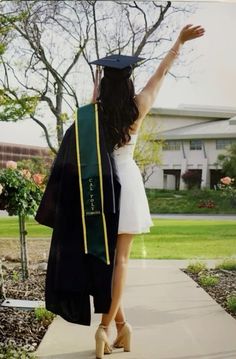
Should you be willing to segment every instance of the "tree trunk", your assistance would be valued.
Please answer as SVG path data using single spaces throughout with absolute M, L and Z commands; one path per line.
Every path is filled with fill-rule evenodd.
M 60 146 L 61 143 L 63 138 L 63 121 L 61 115 L 62 115 L 62 111 L 63 93 L 63 84 L 60 82 L 58 82 L 57 85 L 56 104 L 56 110 L 57 128 L 57 135 L 58 145 Z
M 4 285 L 4 281 L 2 267 L 2 262 L 0 259 L 0 300 L 2 299 L 6 299 L 6 297 Z
M 25 229 L 25 216 L 23 215 L 19 215 L 19 223 L 20 241 L 21 259 L 22 277 L 23 281 L 24 280 L 28 278 L 28 258 L 27 247 L 26 236 L 27 232 Z
M 63 137 L 63 122 L 61 118 L 60 119 L 60 115 L 58 115 L 57 118 L 57 135 L 58 147 L 59 147 L 62 141 Z

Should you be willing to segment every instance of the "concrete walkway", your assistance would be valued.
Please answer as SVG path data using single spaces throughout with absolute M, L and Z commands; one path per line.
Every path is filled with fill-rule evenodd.
M 127 319 L 133 327 L 132 351 L 126 354 L 120 349 L 114 350 L 113 354 L 105 357 L 119 359 L 236 359 L 236 320 L 228 314 L 201 288 L 189 277 L 179 269 L 185 268 L 190 261 L 180 260 L 130 260 L 127 284 L 124 297 Z M 43 359 L 95 359 L 95 350 L 94 334 L 101 316 L 93 313 L 93 321 L 91 327 L 82 326 L 69 323 L 58 316 L 50 326 L 36 353 L 38 358 Z M 209 267 L 214 267 L 216 260 L 205 261 Z M 111 328 L 111 339 L 115 334 L 114 327 Z
M 156 218 L 173 219 L 193 220 L 232 220 L 236 221 L 236 215 L 234 214 L 228 214 L 224 215 L 218 214 L 152 214 L 152 218 Z
M 236 214 L 227 214 L 223 215 L 219 214 L 162 214 L 154 213 L 156 214 L 151 214 L 153 218 L 158 218 L 177 219 L 190 219 L 194 220 L 194 219 L 198 220 L 202 219 L 207 220 L 236 220 Z M 4 211 L 0 210 L 0 217 L 7 217 L 8 215 L 7 211 Z

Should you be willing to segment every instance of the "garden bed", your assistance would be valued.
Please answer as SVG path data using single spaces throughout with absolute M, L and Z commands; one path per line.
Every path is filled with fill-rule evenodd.
M 151 213 L 160 213 L 165 214 L 169 213 L 174 214 L 236 214 L 236 202 L 233 203 L 231 199 L 225 196 L 222 196 L 222 192 L 218 190 L 214 190 L 206 189 L 202 190 L 198 189 L 186 190 L 181 190 L 177 191 L 173 190 L 149 189 L 146 189 L 148 199 Z
M 201 287 L 219 304 L 223 307 L 225 311 L 229 313 L 232 317 L 236 319 L 236 307 L 234 302 L 234 310 L 230 310 L 227 304 L 227 298 L 233 295 L 236 299 L 236 270 L 214 269 L 205 269 L 200 273 L 193 273 L 187 269 L 181 269 L 188 275 Z M 218 278 L 218 283 L 211 286 L 203 285 L 201 279 L 202 276 L 207 277 L 214 277 Z
M 33 309 L 28 310 L 12 308 L 0 307 L 0 357 L 7 358 L 33 358 L 34 356 L 30 354 L 36 350 L 53 318 L 52 312 L 50 317 L 42 315 Z M 8 264 L 4 262 L 3 274 L 4 276 L 4 285 L 6 293 L 6 298 L 11 299 L 44 300 L 45 271 L 31 268 L 29 270 L 29 278 L 23 282 L 21 278 L 19 265 L 12 266 L 12 262 Z

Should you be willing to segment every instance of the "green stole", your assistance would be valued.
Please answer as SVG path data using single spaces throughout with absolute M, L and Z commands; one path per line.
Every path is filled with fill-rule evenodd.
M 79 181 L 80 199 L 83 231 L 84 249 L 86 254 L 92 254 L 98 257 L 107 264 L 110 264 L 107 229 L 106 224 L 106 220 L 104 212 L 103 183 L 102 167 L 101 160 L 98 112 L 97 104 L 89 104 L 78 109 L 75 124 L 76 147 L 77 157 L 78 177 Z

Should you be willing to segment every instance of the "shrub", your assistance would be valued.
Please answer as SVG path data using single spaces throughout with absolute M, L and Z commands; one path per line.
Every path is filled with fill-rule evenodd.
M 205 287 L 211 286 L 215 286 L 219 282 L 219 278 L 215 276 L 209 275 L 210 276 L 205 275 L 207 276 L 201 276 L 199 279 L 200 284 Z
M 193 262 L 195 263 L 190 263 L 187 268 L 188 271 L 195 274 L 199 273 L 204 270 L 206 269 L 206 267 L 205 263 L 199 262 Z
M 6 168 L 0 170 L 0 210 L 6 210 L 10 216 L 14 215 L 18 215 L 19 221 L 19 229 L 21 252 L 22 276 L 24 281 L 28 276 L 28 259 L 26 238 L 27 232 L 25 228 L 25 217 L 29 215 L 35 215 L 43 194 L 44 184 L 44 175 L 37 173 L 32 174 L 28 169 L 19 170 L 17 167 L 17 163 L 13 161 L 8 161 L 6 164 Z
M 222 194 L 222 197 L 229 199 L 232 206 L 232 207 L 236 207 L 236 189 L 234 183 L 234 178 L 228 177 L 224 177 L 219 181 L 221 182 L 217 187 L 221 190 Z
M 230 294 L 227 298 L 226 303 L 227 307 L 231 312 L 236 313 L 236 293 L 234 294 Z
M 196 187 L 200 187 L 201 181 L 201 172 L 197 171 L 189 170 L 182 175 L 182 178 L 184 182 L 187 186 L 188 189 L 191 189 Z
M 12 344 L 6 345 L 2 343 L 0 343 L 0 358 L 9 359 L 36 359 L 36 356 L 32 353 L 28 352 L 30 351 L 34 351 L 35 349 L 33 346 L 32 348 L 27 346 L 26 346 L 22 348 L 16 348 L 15 345 Z
M 212 200 L 200 200 L 198 204 L 198 208 L 215 208 L 216 206 L 214 201 Z
M 55 316 L 55 314 L 47 310 L 46 308 L 42 307 L 37 307 L 39 308 L 35 308 L 35 316 L 38 321 L 42 321 L 44 325 L 48 325 L 52 321 Z
M 229 259 L 231 258 L 227 259 L 223 260 L 224 261 L 215 266 L 216 269 L 234 270 L 236 270 L 236 259 Z
M 9 167 L 5 169 L 0 169 L 0 209 L 7 211 L 9 215 L 34 215 L 36 212 L 42 196 L 43 192 L 43 186 L 41 182 L 42 178 L 39 178 L 39 174 L 31 175 L 28 171 L 20 170 L 14 167 L 14 161 L 8 161 Z

